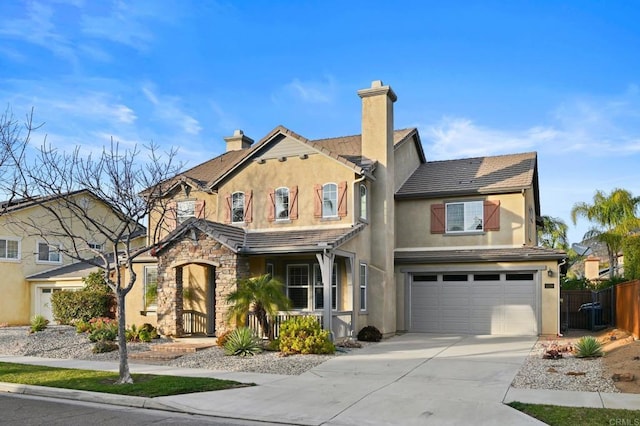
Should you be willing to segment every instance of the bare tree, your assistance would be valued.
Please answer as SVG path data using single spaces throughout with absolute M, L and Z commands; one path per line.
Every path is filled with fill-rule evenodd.
M 135 259 L 147 252 L 156 243 L 155 238 L 148 238 L 145 244 L 139 245 L 134 242 L 145 229 L 142 225 L 152 211 L 163 213 L 165 208 L 161 195 L 164 183 L 180 171 L 181 165 L 175 163 L 175 149 L 162 154 L 155 144 L 140 150 L 137 146 L 130 149 L 122 149 L 120 145 L 112 140 L 109 147 L 105 147 L 99 156 L 83 156 L 79 147 L 72 153 L 60 152 L 45 145 L 39 151 L 32 166 L 19 166 L 19 182 L 17 194 L 23 199 L 38 205 L 47 218 L 37 217 L 22 220 L 21 225 L 25 231 L 49 243 L 64 240 L 64 244 L 56 247 L 63 255 L 99 267 L 104 271 L 106 281 L 116 295 L 117 307 L 119 360 L 119 383 L 132 383 L 132 378 L 129 371 L 126 337 L 125 297 L 136 283 L 137 277 L 133 266 Z M 104 240 L 111 249 L 108 253 L 91 243 Z M 109 208 L 99 208 L 97 199 L 102 200 Z M 148 235 L 160 235 L 154 230 L 149 230 Z M 139 158 L 142 152 L 147 153 L 147 159 Z M 50 224 L 43 227 L 43 221 Z
M 4 212 L 6 208 L 13 199 L 16 193 L 15 189 L 17 181 L 17 167 L 24 163 L 26 150 L 29 144 L 32 131 L 36 129 L 33 125 L 33 110 L 27 115 L 24 124 L 15 119 L 9 105 L 0 117 L 0 198 L 6 200 L 0 206 L 0 215 Z

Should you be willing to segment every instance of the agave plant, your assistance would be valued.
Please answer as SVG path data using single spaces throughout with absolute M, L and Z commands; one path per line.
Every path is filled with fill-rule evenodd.
M 600 357 L 604 355 L 602 348 L 602 344 L 593 336 L 584 336 L 578 340 L 575 346 L 576 352 L 576 357 L 581 358 Z
M 252 356 L 262 351 L 260 340 L 253 334 L 252 330 L 246 327 L 242 327 L 234 330 L 229 336 L 224 346 L 226 356 L 227 355 L 242 356 Z

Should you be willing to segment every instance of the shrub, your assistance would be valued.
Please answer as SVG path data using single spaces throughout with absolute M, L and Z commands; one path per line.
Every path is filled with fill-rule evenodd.
M 78 320 L 88 321 L 92 318 L 99 317 L 107 317 L 111 315 L 111 309 L 115 301 L 112 294 L 87 290 L 81 290 L 77 291 L 61 291 L 53 293 L 51 299 L 53 313 L 55 320 L 62 324 L 71 324 Z
M 234 330 L 227 330 L 219 335 L 217 338 L 216 342 L 218 346 L 223 347 L 224 347 L 230 336 L 233 331 Z
M 76 330 L 77 333 L 82 333 L 89 332 L 91 328 L 91 324 L 87 321 L 81 320 L 76 320 L 74 323 Z
M 281 352 L 286 355 L 293 354 L 330 354 L 335 352 L 335 347 L 330 338 L 329 331 L 321 329 L 319 324 L 315 317 L 309 316 L 297 316 L 286 321 L 281 325 L 279 338 Z
M 93 353 L 102 353 L 111 352 L 117 350 L 118 350 L 118 346 L 115 342 L 111 341 L 104 340 L 100 340 L 95 343 L 95 344 L 92 350 Z
M 382 333 L 374 326 L 365 326 L 358 332 L 357 339 L 361 341 L 374 342 L 379 342 L 382 338 Z
M 224 347 L 226 355 L 245 356 L 252 356 L 262 351 L 260 344 L 260 340 L 253 334 L 252 330 L 246 327 L 236 328 L 233 332 L 231 332 L 226 342 Z
M 126 329 L 125 333 L 127 341 L 132 342 L 143 342 L 148 343 L 153 339 L 157 337 L 157 332 L 155 328 L 150 324 L 146 323 L 138 328 L 134 323 L 130 328 Z
M 578 340 L 575 346 L 576 352 L 576 357 L 580 358 L 599 357 L 605 355 L 602 349 L 602 345 L 594 336 L 584 336 Z
M 44 316 L 40 315 L 36 315 L 31 319 L 30 323 L 31 325 L 30 329 L 31 333 L 38 332 L 44 330 L 49 322 Z
M 103 340 L 108 341 L 113 341 L 116 339 L 118 332 L 118 325 L 116 320 L 109 318 L 99 317 L 101 318 L 94 318 L 89 321 L 90 325 L 89 336 L 89 341 L 95 342 Z

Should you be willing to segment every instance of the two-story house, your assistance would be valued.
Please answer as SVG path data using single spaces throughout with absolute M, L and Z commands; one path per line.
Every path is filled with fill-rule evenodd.
M 179 335 L 193 329 L 196 321 L 211 335 L 226 329 L 227 295 L 235 288 L 238 279 L 268 273 L 282 281 L 295 311 L 322 316 L 324 326 L 338 337 L 372 324 L 388 335 L 399 330 L 483 334 L 557 335 L 559 328 L 559 266 L 566 254 L 537 246 L 536 225 L 540 212 L 536 153 L 529 153 L 445 161 L 426 161 L 417 129 L 394 130 L 393 106 L 397 96 L 390 87 L 375 80 L 370 88 L 357 91 L 362 103 L 362 134 L 311 141 L 280 125 L 256 143 L 239 130 L 226 139 L 226 152 L 185 172 L 167 184 L 165 209 L 151 216 L 149 230 L 161 220 L 165 232 L 152 254 L 158 259 L 145 281 L 128 300 L 131 316 L 141 314 L 149 321 L 156 317 L 161 334 Z M 157 297 L 150 306 L 143 294 L 157 287 Z
M 87 259 L 94 258 L 98 252 L 110 253 L 114 249 L 99 232 L 89 229 L 79 220 L 74 220 L 70 214 L 65 214 L 66 198 L 73 201 L 78 207 L 88 210 L 93 218 L 108 226 L 112 223 L 114 228 L 121 223 L 120 218 L 108 204 L 90 192 L 82 190 L 56 197 L 36 197 L 5 202 L 0 205 L 3 213 L 0 217 L 0 290 L 0 324 L 18 325 L 27 324 L 34 315 L 41 315 L 53 322 L 51 296 L 55 291 L 80 289 L 84 286 L 82 279 L 98 268 L 76 260 L 70 254 L 81 255 Z M 142 247 L 146 241 L 146 229 L 141 224 L 133 242 Z M 66 219 L 64 231 L 51 211 Z M 67 235 L 76 235 L 75 244 Z

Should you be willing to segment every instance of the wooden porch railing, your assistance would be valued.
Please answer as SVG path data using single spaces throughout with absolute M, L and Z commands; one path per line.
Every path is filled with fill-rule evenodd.
M 206 334 L 207 330 L 207 321 L 206 314 L 197 311 L 189 310 L 185 310 L 182 315 L 183 323 L 183 330 L 185 334 Z
M 341 311 L 333 313 L 332 323 L 333 333 L 336 338 L 348 336 L 351 331 L 351 311 Z M 291 318 L 301 316 L 311 316 L 315 318 L 322 328 L 324 324 L 323 317 L 321 312 L 290 312 L 286 313 L 280 313 L 275 317 L 270 325 L 273 329 L 273 334 L 276 339 L 279 335 L 280 327 L 283 322 Z M 265 337 L 269 334 L 263 331 L 254 313 L 250 312 L 247 318 L 246 326 L 252 329 L 258 336 Z

